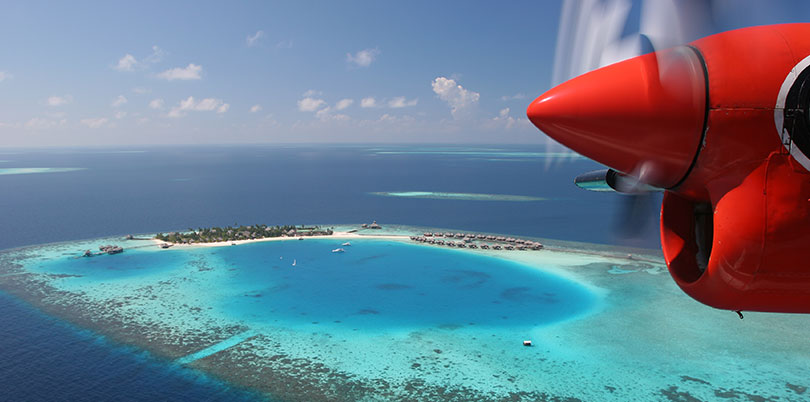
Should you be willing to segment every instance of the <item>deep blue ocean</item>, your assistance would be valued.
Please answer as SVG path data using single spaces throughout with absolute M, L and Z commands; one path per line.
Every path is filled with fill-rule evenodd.
M 381 225 L 399 224 L 608 244 L 621 243 L 613 231 L 621 207 L 619 195 L 581 191 L 571 183 L 577 174 L 601 167 L 587 159 L 546 155 L 543 147 L 315 146 L 256 146 L 248 147 L 214 147 L 94 149 L 0 150 L 0 170 L 19 168 L 81 168 L 62 172 L 0 175 L 0 249 L 105 236 L 146 233 L 229 224 L 342 224 L 378 221 Z M 0 295 L 0 400 L 233 400 L 254 398 L 250 394 L 130 348 L 123 347 L 49 317 L 5 294 Z M 496 198 L 503 195 L 534 197 L 527 201 L 492 201 L 380 196 L 379 192 L 408 192 L 482 194 Z M 650 220 L 632 245 L 653 248 L 659 247 L 654 208 L 649 210 Z

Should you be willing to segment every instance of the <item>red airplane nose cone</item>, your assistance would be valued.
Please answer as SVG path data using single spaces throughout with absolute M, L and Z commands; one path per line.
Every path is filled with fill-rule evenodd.
M 568 81 L 546 92 L 529 105 L 527 112 L 529 119 L 542 131 L 564 145 L 583 155 L 619 171 L 638 177 L 646 183 L 663 188 L 669 188 L 679 183 L 688 172 L 699 148 L 706 114 L 706 80 L 702 64 L 695 50 L 684 46 L 634 58 L 593 71 Z

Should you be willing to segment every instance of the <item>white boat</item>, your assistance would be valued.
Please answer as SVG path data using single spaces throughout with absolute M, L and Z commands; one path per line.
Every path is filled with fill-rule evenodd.
M 351 243 L 350 242 L 346 242 L 341 245 L 343 246 L 351 246 Z
M 292 266 L 296 266 L 296 261 L 295 258 L 292 264 Z
M 332 253 L 340 253 L 345 252 L 345 249 L 341 248 L 337 248 L 332 250 Z

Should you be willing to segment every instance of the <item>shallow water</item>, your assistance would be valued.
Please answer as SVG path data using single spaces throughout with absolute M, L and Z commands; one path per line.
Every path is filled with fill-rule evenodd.
M 810 345 L 804 335 L 808 322 L 805 316 L 748 313 L 742 321 L 734 313 L 714 310 L 691 300 L 674 285 L 660 262 L 609 254 L 548 251 L 505 252 L 457 250 L 383 240 L 353 239 L 344 253 L 331 253 L 345 240 L 311 239 L 209 248 L 137 249 L 113 256 L 72 258 L 94 241 L 35 248 L 24 261 L 25 271 L 37 273 L 32 278 L 13 273 L 0 277 L 0 287 L 16 288 L 16 294 L 49 311 L 120 341 L 137 345 L 174 361 L 281 399 L 306 400 L 325 398 L 340 400 L 379 399 L 473 400 L 513 398 L 520 400 L 575 398 L 586 400 L 802 400 L 807 397 Z M 525 339 L 533 340 L 533 348 L 521 346 Z
M 391 329 L 473 325 L 529 328 L 567 319 L 586 312 L 596 304 L 596 296 L 575 282 L 517 263 L 450 249 L 428 248 L 396 241 L 368 240 L 357 241 L 351 246 L 343 246 L 341 240 L 309 239 L 305 241 L 275 241 L 223 247 L 159 251 L 138 249 L 111 256 L 105 255 L 89 258 L 57 257 L 32 266 L 32 271 L 62 276 L 60 288 L 93 293 L 94 289 L 124 284 L 129 288 L 145 286 L 168 274 L 185 274 L 190 266 L 196 267 L 200 287 L 217 289 L 209 301 L 221 314 L 253 326 L 270 324 L 289 327 L 316 322 L 324 326 L 350 327 L 368 331 L 382 331 Z M 344 248 L 345 252 L 333 253 L 336 248 Z

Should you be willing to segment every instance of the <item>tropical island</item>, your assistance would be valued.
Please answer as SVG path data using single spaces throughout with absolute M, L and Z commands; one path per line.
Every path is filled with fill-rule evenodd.
M 166 234 L 159 233 L 153 238 L 167 243 L 182 244 L 211 243 L 283 237 L 298 237 L 329 236 L 333 234 L 333 230 L 329 228 L 324 229 L 319 226 L 309 227 L 305 226 L 283 225 L 270 226 L 262 224 L 250 225 L 236 225 L 232 226 L 203 228 L 194 229 L 190 228 L 185 232 L 170 232 Z

